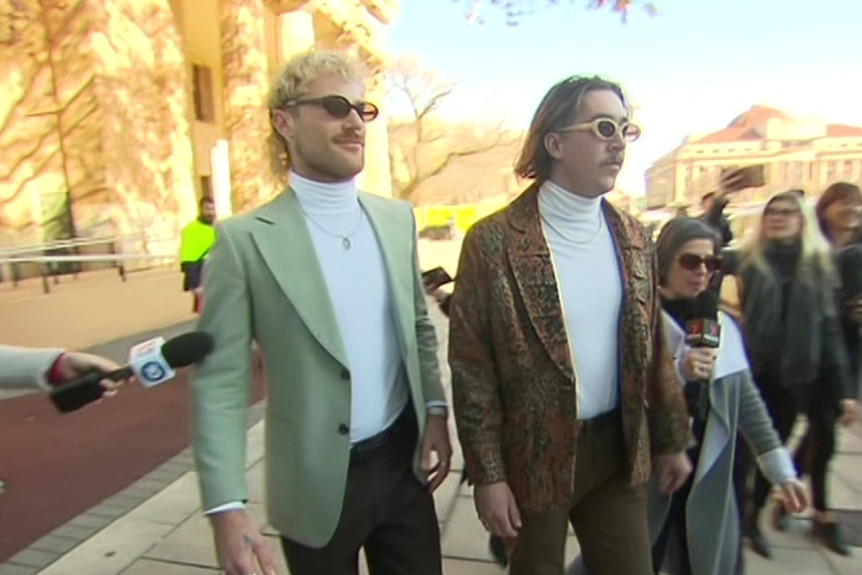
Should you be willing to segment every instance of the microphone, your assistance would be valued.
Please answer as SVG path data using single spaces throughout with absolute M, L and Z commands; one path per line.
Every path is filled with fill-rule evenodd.
M 692 319 L 686 322 L 685 343 L 693 348 L 718 348 L 720 343 L 721 327 L 718 321 L 718 295 L 712 290 L 707 289 L 700 293 L 691 303 L 691 315 Z M 688 381 L 683 392 L 691 415 L 703 421 L 707 419 L 709 407 L 709 380 L 704 380 Z
M 685 343 L 692 347 L 719 348 L 721 328 L 718 322 L 718 295 L 712 290 L 703 290 L 691 303 L 691 319 L 686 324 Z
M 199 362 L 211 352 L 214 344 L 211 336 L 203 332 L 189 332 L 166 341 L 161 336 L 132 346 L 129 356 L 129 365 L 107 373 L 95 371 L 56 386 L 49 392 L 49 397 L 60 413 L 72 412 L 100 399 L 105 391 L 99 383 L 105 379 L 120 381 L 135 377 L 147 388 L 156 386 L 175 377 L 174 368 L 181 368 Z

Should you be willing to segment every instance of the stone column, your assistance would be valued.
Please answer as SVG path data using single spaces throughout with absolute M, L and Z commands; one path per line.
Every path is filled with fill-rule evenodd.
M 274 188 L 269 177 L 265 151 L 265 141 L 268 130 L 268 121 L 265 102 L 269 87 L 269 75 L 264 27 L 265 9 L 263 0 L 246 0 L 242 2 L 226 1 L 222 3 L 222 46 L 224 73 L 225 106 L 225 128 L 230 144 L 229 148 L 233 212 L 239 212 L 255 207 L 274 193 Z
M 373 122 L 367 123 L 366 129 L 365 168 L 358 178 L 357 183 L 360 189 L 367 192 L 386 197 L 391 197 L 392 193 L 389 148 L 388 117 L 385 104 L 386 95 L 383 77 L 381 72 L 376 72 L 366 85 L 366 100 L 379 106 L 381 113 Z
M 315 33 L 312 13 L 301 10 L 297 10 L 278 15 L 279 45 L 281 60 L 285 62 L 294 56 L 307 51 L 315 45 Z

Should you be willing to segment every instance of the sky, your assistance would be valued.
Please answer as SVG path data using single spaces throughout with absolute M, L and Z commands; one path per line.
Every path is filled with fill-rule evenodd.
M 587 0 L 559 1 L 561 5 L 537 11 L 514 27 L 507 26 L 502 12 L 484 0 L 484 25 L 470 24 L 466 17 L 469 3 L 463 0 L 399 0 L 400 14 L 386 31 L 390 53 L 416 55 L 425 67 L 458 84 L 441 112 L 450 117 L 484 122 L 505 118 L 513 128 L 526 128 L 541 98 L 554 83 L 571 74 L 598 74 L 620 82 L 637 110 L 635 119 L 645 131 L 640 140 L 629 146 L 627 162 L 617 186 L 635 196 L 644 192 L 643 172 L 654 160 L 678 146 L 687 134 L 717 131 L 754 104 L 772 106 L 795 116 L 862 126 L 862 45 L 857 38 L 862 15 L 862 0 L 657 0 L 660 15 L 652 17 L 636 9 L 626 25 L 610 11 L 585 11 Z M 547 0 L 534 0 L 536 7 L 544 6 Z

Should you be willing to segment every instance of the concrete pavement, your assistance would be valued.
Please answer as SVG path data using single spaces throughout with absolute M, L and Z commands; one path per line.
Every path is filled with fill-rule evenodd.
M 0 565 L 0 575 L 199 575 L 217 573 L 211 533 L 200 511 L 196 479 L 187 450 L 140 481 Z M 487 536 L 476 518 L 469 489 L 458 486 L 462 462 L 457 448 L 452 473 L 434 497 L 441 523 L 445 574 L 450 575 L 498 575 L 502 571 L 490 562 L 487 550 Z M 862 573 L 862 548 L 856 548 L 853 557 L 841 558 L 817 546 L 806 534 L 808 520 L 795 519 L 788 533 L 780 534 L 767 531 L 775 549 L 775 559 L 767 562 L 747 552 L 750 575 L 848 575 Z M 858 427 L 853 430 L 842 430 L 839 442 L 840 455 L 834 460 L 831 480 L 831 495 L 836 508 L 862 512 L 862 432 Z M 250 489 L 250 511 L 263 526 L 263 486 L 262 481 L 263 423 L 259 421 L 261 409 L 259 405 L 250 409 L 249 420 L 247 470 Z M 263 528 L 282 575 L 288 574 L 274 531 Z M 437 314 L 440 340 L 445 342 L 447 325 Z M 567 556 L 577 553 L 577 541 L 570 536 Z M 448 383 L 448 368 L 443 369 Z

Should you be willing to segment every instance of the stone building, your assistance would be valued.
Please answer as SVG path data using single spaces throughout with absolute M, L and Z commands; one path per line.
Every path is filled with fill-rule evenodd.
M 143 233 L 174 237 L 179 227 L 195 216 L 197 199 L 204 193 L 214 196 L 220 216 L 251 208 L 278 191 L 269 178 L 264 143 L 268 122 L 264 104 L 270 81 L 285 58 L 314 46 L 344 49 L 362 58 L 373 74 L 368 99 L 383 104 L 382 70 L 388 63 L 384 46 L 385 28 L 397 11 L 396 0 L 0 0 L 0 245 L 36 243 L 59 238 Z M 360 177 L 365 190 L 390 195 L 386 117 L 369 124 L 366 169 Z
M 761 106 L 753 106 L 720 130 L 706 134 L 690 134 L 680 146 L 654 162 L 646 173 L 646 198 L 648 209 L 669 206 L 699 205 L 701 196 L 716 187 L 722 167 L 764 164 L 766 187 L 748 191 L 737 201 L 758 202 L 775 192 L 797 187 L 803 187 L 812 195 L 817 195 L 829 184 L 839 179 L 862 183 L 862 127 L 795 118 L 779 110 Z

